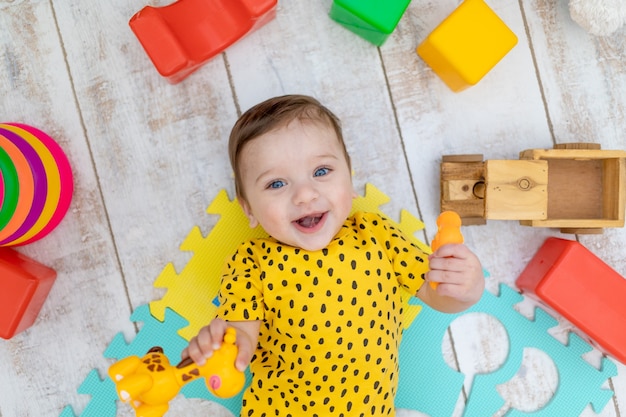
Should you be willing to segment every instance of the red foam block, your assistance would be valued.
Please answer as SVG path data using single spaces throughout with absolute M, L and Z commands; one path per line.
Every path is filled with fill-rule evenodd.
M 548 238 L 515 282 L 519 288 L 542 301 L 577 327 L 581 335 L 603 352 L 626 364 L 626 280 L 618 273 L 578 242 L 556 238 Z
M 235 42 L 274 18 L 276 14 L 277 0 L 179 0 L 169 5 L 160 7 L 146 6 L 130 19 L 129 24 L 159 73 L 173 84 L 181 81 L 206 62 L 222 52 Z
M 0 337 L 8 339 L 31 326 L 37 317 L 56 279 L 56 272 L 52 269 L 41 264 L 27 257 L 12 249 L 6 248 L 0 248 Z

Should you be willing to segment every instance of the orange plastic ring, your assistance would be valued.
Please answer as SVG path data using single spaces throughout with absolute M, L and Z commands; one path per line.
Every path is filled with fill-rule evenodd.
M 20 191 L 17 206 L 13 216 L 4 228 L 0 232 L 0 240 L 4 239 L 14 233 L 22 224 L 30 211 L 34 196 L 34 179 L 28 161 L 16 145 L 4 136 L 0 134 L 0 146 L 8 153 L 14 164 L 17 170 L 20 187 Z

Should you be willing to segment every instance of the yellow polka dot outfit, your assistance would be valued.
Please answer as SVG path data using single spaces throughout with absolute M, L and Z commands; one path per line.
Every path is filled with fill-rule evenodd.
M 217 315 L 226 320 L 262 320 L 258 346 L 250 366 L 253 374 L 253 382 L 244 395 L 241 416 L 382 416 L 395 415 L 394 402 L 398 379 L 398 352 L 402 331 L 401 285 L 414 295 L 423 284 L 428 265 L 428 257 L 384 218 L 373 213 L 356 213 L 347 220 L 327 248 L 312 252 L 284 245 L 272 238 L 256 239 L 243 243 L 226 263 L 219 296 L 221 304 Z

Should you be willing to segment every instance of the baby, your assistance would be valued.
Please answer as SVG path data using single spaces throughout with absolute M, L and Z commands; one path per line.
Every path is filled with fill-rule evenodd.
M 393 416 L 399 369 L 398 354 L 402 333 L 401 286 L 436 310 L 450 313 L 462 311 L 478 301 L 484 289 L 484 280 L 479 260 L 464 244 L 446 244 L 429 257 L 386 219 L 377 214 L 358 212 L 351 215 L 352 200 L 356 195 L 352 183 L 350 159 L 345 146 L 338 118 L 316 100 L 307 96 L 291 95 L 273 98 L 254 106 L 241 116 L 232 130 L 229 143 L 230 160 L 234 171 L 237 197 L 252 227 L 260 224 L 270 237 L 243 242 L 224 266 L 217 316 L 194 337 L 183 354 L 201 365 L 221 344 L 227 327 L 236 328 L 239 353 L 235 365 L 242 371 L 249 365 L 254 379 L 244 394 L 241 416 Z M 423 285 L 426 281 L 439 283 L 435 285 Z

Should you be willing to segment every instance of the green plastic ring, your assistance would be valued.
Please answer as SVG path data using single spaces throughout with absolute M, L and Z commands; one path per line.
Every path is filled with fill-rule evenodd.
M 0 231 L 9 223 L 17 207 L 19 196 L 19 181 L 17 171 L 10 157 L 4 149 L 0 147 L 0 170 L 2 173 L 2 180 L 4 183 L 4 199 L 0 205 Z

